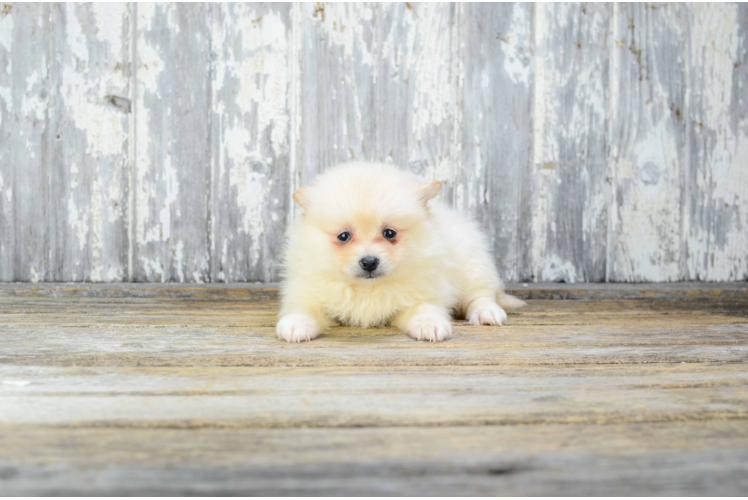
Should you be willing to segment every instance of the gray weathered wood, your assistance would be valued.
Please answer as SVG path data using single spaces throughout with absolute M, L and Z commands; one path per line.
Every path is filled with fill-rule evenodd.
M 55 366 L 151 366 L 227 366 L 277 367 L 282 366 L 477 366 L 506 365 L 521 370 L 535 366 L 621 364 L 638 367 L 653 363 L 744 362 L 748 354 L 743 345 L 746 338 L 746 288 L 723 294 L 719 289 L 696 295 L 684 290 L 685 297 L 677 301 L 663 300 L 664 295 L 645 290 L 637 300 L 567 301 L 545 300 L 533 302 L 519 314 L 511 314 L 508 326 L 501 328 L 474 328 L 456 320 L 454 340 L 441 344 L 423 344 L 412 341 L 394 328 L 365 329 L 335 326 L 314 342 L 300 345 L 280 343 L 275 334 L 277 293 L 253 287 L 193 287 L 123 286 L 122 293 L 105 291 L 118 286 L 43 287 L 52 293 L 38 293 L 32 285 L 0 287 L 18 291 L 3 293 L 1 307 L 3 347 L 0 351 L 0 365 Z M 92 290 L 87 295 L 80 288 Z
M 531 278 L 536 281 L 605 281 L 609 193 L 605 130 L 608 89 L 608 34 L 610 18 L 610 6 L 606 4 L 535 4 L 535 54 L 533 128 L 534 139 L 530 217 L 522 223 L 532 225 L 532 242 L 528 249 L 531 259 Z
M 286 227 L 299 213 L 289 194 L 335 163 L 362 159 L 390 162 L 445 183 L 441 198 L 476 218 L 486 229 L 500 271 L 507 280 L 584 282 L 605 281 L 744 280 L 748 278 L 748 169 L 748 98 L 748 17 L 743 4 L 437 4 L 431 3 L 142 5 L 121 3 L 104 6 L 81 4 L 1 4 L 0 23 L 0 281 L 141 281 L 212 282 L 277 281 Z
M 532 27 L 533 5 L 516 3 L 462 4 L 460 34 L 464 43 L 464 100 L 462 114 L 462 141 L 465 158 L 464 168 L 458 174 L 454 205 L 472 215 L 492 237 L 492 248 L 500 273 L 505 280 L 514 281 L 530 277 L 525 271 L 525 254 L 529 231 L 524 222 L 530 206 L 528 193 L 523 190 L 529 179 L 527 174 L 532 170 L 532 112 L 533 50 Z
M 133 7 L 136 11 L 136 43 L 135 112 L 135 164 L 132 176 L 133 203 L 132 210 L 132 270 L 129 279 L 137 281 L 185 281 L 202 282 L 210 280 L 209 215 L 209 197 L 211 178 L 210 151 L 211 54 L 210 9 L 206 4 L 138 4 Z
M 0 283 L 0 297 L 14 297 L 23 298 L 44 297 L 67 298 L 79 297 L 109 299 L 127 298 L 132 299 L 226 300 L 241 301 L 260 301 L 277 300 L 279 296 L 278 284 L 245 283 L 219 284 L 155 284 L 151 283 L 83 284 L 68 283 L 64 284 Z M 551 300 L 638 300 L 642 299 L 699 301 L 714 300 L 719 304 L 748 300 L 748 284 L 743 282 L 727 283 L 684 282 L 660 284 L 599 283 L 591 284 L 565 284 L 559 283 L 525 284 L 507 283 L 507 291 L 522 299 Z
M 689 234 L 685 235 L 687 243 L 688 278 L 713 281 L 748 280 L 748 227 L 748 74 L 748 7 L 745 3 L 737 4 L 689 4 L 688 15 L 688 51 L 686 63 L 689 69 L 688 87 L 690 100 L 687 126 L 689 135 L 688 152 L 690 163 L 685 177 L 686 187 L 683 194 Z
M 43 281 L 49 279 L 48 262 L 49 244 L 47 230 L 50 191 L 49 172 L 51 162 L 50 141 L 48 127 L 49 93 L 48 51 L 50 41 L 49 4 L 3 4 L 0 20 L 0 279 L 4 281 Z
M 273 327 L 278 306 L 273 290 L 251 285 L 4 284 L 0 292 L 0 492 L 15 495 L 235 494 L 542 495 L 742 494 L 748 477 L 748 329 L 746 284 L 677 284 L 636 287 L 629 285 L 567 285 L 519 287 L 539 294 L 599 292 L 609 300 L 533 300 L 504 327 L 470 327 L 456 321 L 454 339 L 441 344 L 419 343 L 390 328 L 334 328 L 311 343 L 289 345 L 276 338 Z M 638 300 L 619 300 L 622 293 Z
M 213 57 L 212 88 L 212 165 L 210 213 L 210 251 L 211 261 L 210 280 L 216 282 L 273 281 L 278 279 L 287 218 L 290 203 L 291 109 L 290 94 L 294 59 L 291 38 L 290 4 L 215 4 L 211 6 L 212 24 L 211 32 Z
M 131 104 L 129 97 L 130 55 L 128 42 L 130 25 L 129 8 L 126 4 L 51 4 L 50 15 L 51 36 L 49 133 L 50 141 L 49 199 L 50 207 L 46 223 L 48 230 L 49 260 L 46 281 L 120 281 L 127 278 L 128 221 L 127 183 L 130 166 L 128 141 Z
M 748 486 L 745 422 L 706 422 L 593 426 L 576 425 L 345 429 L 235 429 L 206 428 L 191 432 L 180 429 L 99 428 L 73 429 L 5 427 L 0 450 L 0 469 L 4 493 L 11 495 L 287 495 L 351 496 L 536 495 L 544 496 L 671 495 L 742 495 Z
M 297 179 L 299 184 L 308 183 L 317 172 L 343 161 L 364 160 L 391 162 L 428 176 L 442 179 L 446 182 L 441 198 L 451 201 L 456 158 L 452 158 L 455 126 L 452 120 L 456 104 L 454 43 L 455 6 L 448 4 L 308 4 L 300 4 L 299 18 L 300 42 L 300 96 Z
M 692 365 L 676 369 L 657 366 L 647 369 L 624 364 L 599 367 L 556 366 L 524 367 L 519 373 L 504 366 L 466 367 L 355 367 L 191 368 L 88 368 L 28 367 L 0 365 L 0 424 L 50 425 L 76 427 L 102 426 L 155 427 L 330 427 L 451 426 L 573 423 L 608 424 L 741 419 L 748 404 L 748 373 L 740 363 L 715 366 Z
M 611 261 L 607 278 L 614 281 L 675 281 L 685 278 L 685 250 L 682 224 L 683 180 L 686 158 L 686 74 L 687 28 L 686 6 L 682 4 L 659 5 L 628 4 L 614 6 L 611 64 L 613 79 L 611 91 L 610 160 L 615 202 L 612 206 L 609 254 Z

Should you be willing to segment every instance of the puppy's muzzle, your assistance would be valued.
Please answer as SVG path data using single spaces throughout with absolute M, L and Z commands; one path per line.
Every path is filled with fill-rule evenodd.
M 360 266 L 365 272 L 371 273 L 376 270 L 379 264 L 379 258 L 371 256 L 363 257 L 359 262 Z

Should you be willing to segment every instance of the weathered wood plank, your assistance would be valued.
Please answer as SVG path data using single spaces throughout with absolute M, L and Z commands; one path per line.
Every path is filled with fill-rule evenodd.
M 213 52 L 215 56 L 212 80 L 212 135 L 213 167 L 211 197 L 211 282 L 274 281 L 279 278 L 279 268 L 291 196 L 290 183 L 290 88 L 293 60 L 291 36 L 290 4 L 216 4 L 211 7 L 213 19 L 211 30 Z
M 279 290 L 276 284 L 251 283 L 209 284 L 186 284 L 120 283 L 116 284 L 46 283 L 0 283 L 0 297 L 111 298 L 150 298 L 154 299 L 256 301 L 278 300 Z M 523 299 L 544 300 L 634 300 L 642 299 L 669 300 L 736 301 L 748 301 L 748 284 L 744 282 L 720 283 L 683 282 L 661 284 L 597 283 L 593 284 L 531 283 L 518 284 L 508 283 L 507 288 L 508 292 Z
M 460 35 L 464 44 L 464 108 L 462 112 L 462 138 L 465 160 L 464 168 L 458 170 L 455 188 L 455 206 L 468 213 L 477 220 L 491 237 L 490 241 L 501 276 L 506 280 L 515 281 L 529 277 L 524 272 L 524 250 L 519 250 L 527 241 L 527 227 L 523 224 L 530 197 L 523 195 L 522 190 L 527 184 L 528 172 L 532 172 L 532 102 L 531 95 L 533 76 L 532 4 L 508 3 L 469 3 L 461 6 Z
M 289 193 L 332 164 L 349 159 L 385 160 L 446 182 L 442 198 L 477 217 L 486 226 L 502 273 L 509 279 L 583 281 L 742 280 L 748 278 L 748 240 L 742 224 L 748 217 L 747 180 L 743 166 L 748 160 L 745 87 L 748 83 L 748 19 L 745 5 L 545 5 L 359 4 L 112 6 L 2 4 L 0 37 L 0 280 L 268 281 L 278 279 L 278 256 L 287 222 L 295 216 Z
M 534 135 L 532 178 L 532 202 L 530 218 L 522 222 L 532 226 L 532 245 L 526 249 L 531 259 L 529 277 L 536 281 L 557 281 L 572 282 L 605 280 L 609 193 L 605 122 L 608 91 L 608 35 L 611 6 L 606 4 L 559 4 L 535 4 L 535 49 L 533 125 Z
M 533 300 L 503 328 L 455 326 L 455 340 L 440 344 L 416 343 L 393 329 L 336 328 L 308 345 L 289 345 L 274 338 L 275 290 L 255 286 L 5 285 L 0 288 L 0 396 L 0 481 L 5 494 L 136 494 L 642 494 L 738 494 L 746 488 L 748 429 L 748 326 L 744 285 L 682 284 L 661 287 L 681 300 L 644 299 L 659 292 L 651 286 L 636 300 Z M 630 294 L 631 286 L 554 286 L 547 291 L 582 298 L 588 290 Z
M 687 174 L 687 189 L 684 194 L 689 233 L 685 235 L 688 247 L 688 279 L 731 281 L 748 279 L 748 234 L 745 227 L 748 220 L 748 120 L 745 115 L 748 105 L 748 7 L 744 4 L 689 4 L 687 12 L 689 30 L 687 62 L 689 69 L 688 155 L 690 161 Z
M 175 427 L 332 427 L 497 425 L 571 423 L 597 424 L 748 419 L 748 373 L 741 364 L 713 366 L 685 365 L 658 367 L 612 366 L 582 370 L 576 367 L 526 367 L 520 372 L 502 367 L 394 367 L 370 369 L 350 368 L 216 368 L 212 369 L 156 368 L 152 369 L 78 368 L 0 367 L 0 424 L 40 424 L 60 426 Z
M 518 315 L 512 315 L 508 327 L 470 327 L 455 321 L 455 339 L 441 344 L 416 343 L 394 328 L 367 329 L 340 327 L 332 328 L 312 344 L 289 345 L 277 340 L 274 330 L 278 302 L 262 296 L 238 301 L 207 301 L 194 294 L 189 300 L 159 300 L 152 298 L 96 299 L 37 297 L 17 297 L 0 302 L 3 325 L 0 329 L 6 342 L 0 352 L 1 365 L 121 366 L 385 366 L 506 365 L 510 366 L 721 362 L 743 362 L 746 358 L 746 308 L 744 299 L 662 301 L 658 300 L 617 301 L 534 301 Z
M 536 454 L 558 452 L 579 453 L 594 457 L 628 457 L 651 452 L 670 453 L 742 448 L 748 444 L 748 428 L 743 420 L 648 424 L 617 424 L 594 426 L 575 424 L 557 425 L 500 426 L 359 428 L 235 429 L 205 428 L 199 432 L 177 429 L 119 428 L 61 428 L 39 425 L 0 425 L 4 447 L 0 447 L 0 460 L 4 463 L 45 463 L 64 462 L 74 467 L 97 468 L 104 463 L 120 467 L 148 464 L 161 467 L 180 464 L 186 466 L 207 465 L 208 459 L 214 466 L 227 467 L 287 466 L 293 464 L 306 467 L 315 463 L 326 465 L 346 461 L 360 465 L 384 460 L 405 465 L 407 459 L 428 461 L 432 463 L 450 458 L 457 464 L 482 458 L 492 460 L 501 455 L 524 460 Z
M 442 198 L 451 202 L 456 158 L 452 158 L 455 129 L 453 118 L 456 105 L 453 36 L 456 6 L 448 4 L 310 4 L 300 4 L 300 131 L 297 166 L 294 175 L 297 185 L 307 184 L 319 171 L 343 161 L 364 159 L 391 162 L 445 182 Z
M 613 75 L 611 91 L 610 156 L 615 196 L 611 218 L 609 279 L 613 281 L 676 281 L 685 278 L 684 236 L 682 226 L 683 180 L 686 158 L 686 107 L 685 97 L 687 86 L 684 61 L 687 49 L 687 20 L 685 6 L 677 4 L 658 5 L 636 4 L 614 5 L 614 28 L 611 66 Z
M 52 281 L 122 281 L 127 275 L 128 216 L 127 209 L 127 182 L 130 166 L 128 151 L 130 101 L 129 96 L 129 10 L 126 4 L 70 4 L 51 5 L 50 25 L 53 29 L 50 62 L 50 90 L 51 100 L 49 130 L 52 164 L 50 175 L 49 246 L 49 267 L 45 279 Z
M 0 364 L 19 366 L 141 366 L 164 367 L 254 366 L 261 367 L 306 366 L 487 366 L 496 365 L 521 367 L 541 365 L 585 365 L 715 363 L 745 363 L 748 356 L 744 343 L 745 327 L 737 327 L 705 328 L 707 335 L 719 337 L 727 332 L 729 338 L 723 342 L 716 341 L 706 345 L 686 341 L 679 345 L 623 344 L 619 346 L 610 346 L 567 342 L 555 346 L 548 341 L 523 344 L 515 338 L 498 342 L 472 342 L 468 332 L 456 330 L 461 339 L 441 348 L 414 346 L 400 332 L 344 332 L 332 331 L 315 344 L 299 348 L 279 346 L 272 327 L 261 329 L 254 335 L 243 335 L 244 328 L 218 333 L 207 327 L 195 328 L 188 332 L 178 328 L 159 328 L 168 338 L 153 339 L 153 328 L 95 330 L 103 338 L 90 347 L 91 339 L 67 344 L 60 340 L 76 335 L 70 329 L 60 332 L 50 328 L 35 328 L 50 340 L 45 345 L 38 345 L 39 336 L 32 336 L 29 330 L 17 330 L 18 335 L 4 335 L 17 346 L 12 350 L 4 349 L 0 357 Z M 34 345 L 25 344 L 20 337 L 36 341 Z M 472 348 L 481 348 L 482 352 L 473 352 Z M 583 332 L 589 337 L 593 332 Z
M 49 249 L 47 220 L 49 209 L 51 155 L 48 123 L 49 95 L 49 47 L 50 41 L 49 4 L 3 4 L 0 20 L 0 281 L 42 281 L 50 278 L 48 255 Z
M 747 486 L 746 427 L 744 422 L 711 422 L 593 426 L 561 425 L 417 428 L 329 429 L 205 429 L 198 432 L 169 429 L 53 429 L 35 427 L 0 426 L 0 468 L 3 472 L 3 489 L 9 494 L 81 494 L 326 495 L 596 495 L 646 495 L 741 494 Z
M 133 264 L 129 279 L 137 281 L 182 281 L 204 282 L 210 279 L 209 235 L 208 231 L 211 170 L 210 108 L 211 92 L 210 22 L 209 7 L 203 4 L 141 4 L 133 7 L 137 13 L 136 51 L 135 154 L 136 167 L 133 177 L 134 202 L 131 252 Z

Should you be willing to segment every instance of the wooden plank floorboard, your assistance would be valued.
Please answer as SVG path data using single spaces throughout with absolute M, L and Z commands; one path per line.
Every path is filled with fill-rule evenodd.
M 470 327 L 456 320 L 454 340 L 439 344 L 414 342 L 393 328 L 366 329 L 337 327 L 310 344 L 288 345 L 275 338 L 276 290 L 254 286 L 202 287 L 115 285 L 0 285 L 0 495 L 163 494 L 303 494 L 328 495 L 388 494 L 431 495 L 746 494 L 748 485 L 748 293 L 737 285 L 571 286 L 527 287 L 536 297 L 504 327 Z

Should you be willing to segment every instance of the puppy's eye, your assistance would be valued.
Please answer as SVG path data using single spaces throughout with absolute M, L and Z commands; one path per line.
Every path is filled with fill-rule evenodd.
M 345 242 L 349 241 L 351 237 L 350 233 L 346 232 L 341 232 L 337 237 L 337 239 L 341 242 Z
M 396 231 L 395 231 L 391 229 L 385 229 L 383 232 L 383 236 L 388 240 L 393 240 L 396 236 L 397 235 Z

